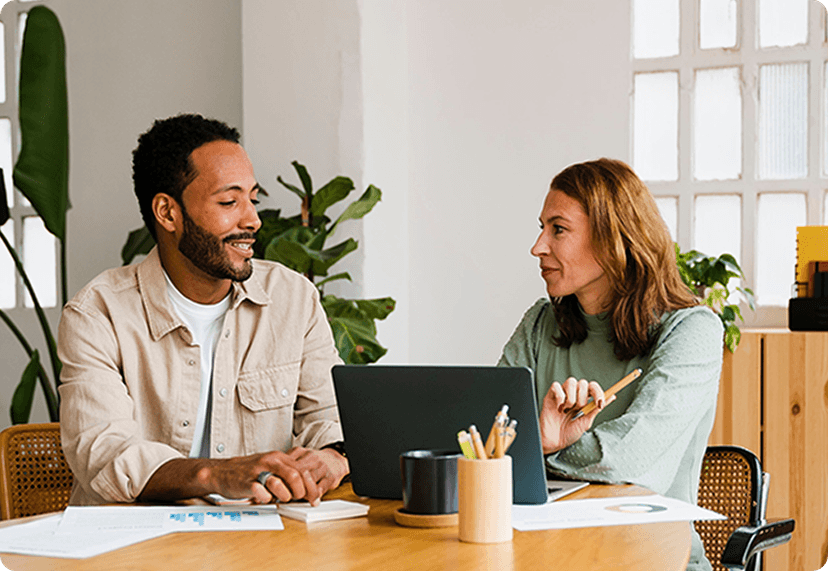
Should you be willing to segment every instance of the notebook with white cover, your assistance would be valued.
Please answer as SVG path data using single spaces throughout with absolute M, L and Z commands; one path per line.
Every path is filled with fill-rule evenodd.
M 338 500 L 327 500 L 321 502 L 318 506 L 314 507 L 307 502 L 294 502 L 277 504 L 277 511 L 281 516 L 308 522 L 314 522 L 336 520 L 363 516 L 368 514 L 369 506 L 361 503 Z

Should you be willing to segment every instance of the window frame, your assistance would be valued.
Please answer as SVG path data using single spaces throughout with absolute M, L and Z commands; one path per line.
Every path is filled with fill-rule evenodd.
M 0 19 L 4 27 L 3 39 L 5 52 L 4 70 L 6 87 L 4 100 L 0 105 L 0 118 L 10 119 L 11 126 L 12 169 L 19 155 L 21 144 L 18 105 L 18 79 L 22 41 L 20 21 L 21 15 L 27 13 L 36 5 L 47 5 L 45 1 L 29 0 L 7 0 L 0 11 Z M 10 209 L 10 222 L 14 228 L 14 238 L 13 245 L 22 263 L 24 259 L 24 219 L 34 216 L 39 217 L 38 213 L 12 184 L 7 186 L 6 191 L 14 194 L 14 204 Z M 10 308 L 2 308 L 6 310 L 21 309 L 32 309 L 34 306 L 19 274 L 15 270 L 13 279 L 15 305 Z M 55 238 L 55 266 L 52 271 L 56 289 L 56 300 L 54 304 L 45 303 L 40 299 L 43 309 L 55 307 L 60 303 L 59 272 L 60 256 L 58 251 L 59 243 Z
M 677 242 L 684 251 L 694 244 L 694 203 L 696 195 L 713 194 L 733 194 L 741 196 L 742 238 L 741 252 L 734 252 L 744 272 L 747 287 L 755 287 L 757 271 L 756 261 L 758 204 L 759 195 L 768 192 L 806 193 L 807 225 L 826 224 L 826 215 L 823 211 L 828 183 L 823 175 L 824 131 L 826 127 L 824 93 L 826 63 L 828 59 L 828 45 L 826 41 L 826 9 L 816 2 L 808 2 L 808 37 L 805 44 L 787 47 L 759 48 L 757 2 L 737 0 L 736 48 L 700 49 L 700 0 L 679 0 L 680 25 L 679 55 L 669 57 L 638 59 L 634 57 L 634 46 L 630 46 L 631 70 L 631 97 L 634 97 L 635 74 L 669 71 L 679 72 L 678 160 L 678 179 L 674 181 L 644 181 L 655 197 L 677 198 Z M 763 64 L 808 62 L 808 176 L 802 179 L 767 180 L 757 178 L 759 69 Z M 725 67 L 739 67 L 741 78 L 742 112 L 742 173 L 740 179 L 701 181 L 693 179 L 693 97 L 696 70 Z M 756 311 L 742 311 L 746 326 L 787 327 L 787 307 L 763 305 L 757 305 Z M 635 133 L 630 128 L 630 148 L 633 148 Z M 631 31 L 634 25 L 634 5 L 631 9 Z M 795 280 L 794 268 L 790 268 L 792 287 Z M 634 108 L 631 101 L 630 112 L 632 128 Z

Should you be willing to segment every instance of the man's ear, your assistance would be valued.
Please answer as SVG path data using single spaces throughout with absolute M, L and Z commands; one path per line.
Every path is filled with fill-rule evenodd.
M 181 208 L 177 201 L 169 195 L 164 193 L 158 193 L 153 198 L 152 205 L 152 209 L 157 225 L 173 235 L 180 226 L 181 220 Z

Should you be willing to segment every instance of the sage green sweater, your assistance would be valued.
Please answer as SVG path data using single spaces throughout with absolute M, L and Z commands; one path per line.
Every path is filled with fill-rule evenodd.
M 723 352 L 723 328 L 720 320 L 710 309 L 700 306 L 674 311 L 663 316 L 657 342 L 649 355 L 622 362 L 616 358 L 609 340 L 610 326 L 605 314 L 586 317 L 589 330 L 586 340 L 567 349 L 555 346 L 551 338 L 559 331 L 549 299 L 539 299 L 526 313 L 506 345 L 498 364 L 502 366 L 525 366 L 534 371 L 539 407 L 553 381 L 564 382 L 569 376 L 598 382 L 605 390 L 637 366 L 643 368 L 643 375 L 619 393 L 616 400 L 597 416 L 592 428 L 575 443 L 547 458 L 548 469 L 552 472 L 576 479 L 616 483 L 634 483 L 660 494 L 695 504 L 702 460 L 714 419 Z M 704 557 L 701 541 L 693 530 L 691 555 L 688 570 L 699 571 L 712 568 Z

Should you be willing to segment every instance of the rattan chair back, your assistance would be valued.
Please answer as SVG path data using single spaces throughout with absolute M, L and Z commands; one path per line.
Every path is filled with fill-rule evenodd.
M 696 521 L 695 527 L 703 542 L 706 556 L 710 562 L 714 571 L 726 571 L 721 562 L 721 556 L 730 536 L 737 527 L 753 524 L 764 517 L 764 507 L 761 503 L 762 475 L 761 465 L 757 457 L 747 449 L 735 446 L 712 446 L 707 448 L 702 465 L 698 495 L 698 505 L 726 516 L 727 520 Z M 755 561 L 746 566 L 746 571 L 752 571 Z
M 0 432 L 0 519 L 9 519 L 63 510 L 67 506 L 73 483 L 73 476 L 64 456 L 61 445 L 59 423 L 47 423 L 45 424 L 24 424 L 12 426 Z

